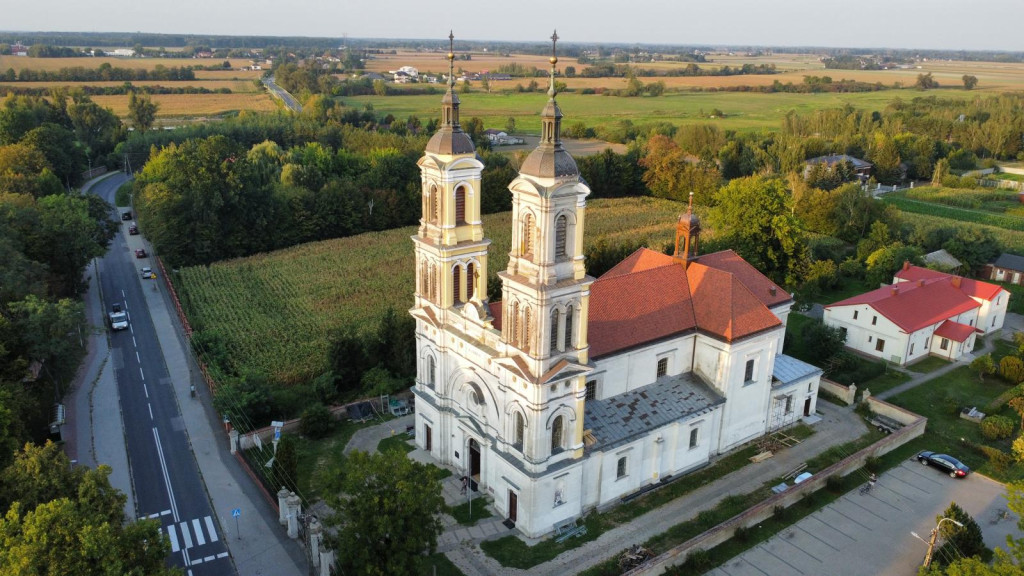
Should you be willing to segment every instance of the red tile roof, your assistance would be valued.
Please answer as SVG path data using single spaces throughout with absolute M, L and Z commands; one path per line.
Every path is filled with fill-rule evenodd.
M 946 319 L 934 333 L 937 336 L 950 339 L 961 343 L 967 340 L 969 336 L 978 331 L 975 327 L 956 322 Z
M 960 282 L 960 290 L 969 296 L 989 301 L 994 300 L 1002 289 L 999 285 L 953 275 L 925 268 L 905 264 L 904 268 L 900 269 L 895 275 L 897 279 L 908 282 L 917 282 L 921 280 L 928 282 L 945 280 L 953 283 L 958 277 Z
M 730 250 L 700 257 L 685 267 L 672 257 L 642 247 L 597 279 L 590 289 L 588 336 L 591 358 L 597 358 L 692 330 L 698 331 L 730 342 L 781 325 L 781 320 L 767 307 L 789 300 L 791 296 Z M 501 302 L 491 302 L 490 307 L 494 327 L 501 330 Z M 775 294 L 771 294 L 770 287 L 775 287 Z
M 943 280 L 922 283 L 905 282 L 884 287 L 831 304 L 827 308 L 866 304 L 894 323 L 907 333 L 911 333 L 981 306 L 979 303 L 947 281 Z
M 671 257 L 642 248 L 600 277 L 591 287 L 588 337 L 591 357 L 596 358 L 691 330 L 695 330 L 729 341 L 744 337 L 781 325 L 781 321 L 766 307 L 766 303 L 749 289 L 747 282 L 763 289 L 773 302 L 781 295 L 788 299 L 788 294 L 777 288 L 775 297 L 770 297 L 767 287 L 771 282 L 732 252 L 718 253 L 715 258 L 702 257 L 686 267 Z

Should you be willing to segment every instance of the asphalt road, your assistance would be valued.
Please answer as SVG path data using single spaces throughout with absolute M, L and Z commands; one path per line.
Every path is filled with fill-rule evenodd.
M 937 517 L 955 500 L 981 527 L 987 547 L 1005 547 L 1006 534 L 1016 533 L 1016 516 L 1001 517 L 1000 512 L 1007 511 L 1004 485 L 975 473 L 962 480 L 950 478 L 940 471 L 910 460 L 882 475 L 873 489 L 866 493 L 855 490 L 768 540 L 707 574 L 711 576 L 789 576 L 829 574 L 836 576 L 914 576 L 927 550 L 927 544 L 910 533 L 914 532 L 922 539 L 928 539 Z
M 278 85 L 276 83 L 273 77 L 266 77 L 261 80 L 267 88 L 275 95 L 279 98 L 282 99 L 288 108 L 294 111 L 301 112 L 302 107 L 292 95 Z
M 129 329 L 110 333 L 110 351 L 116 380 L 138 518 L 157 518 L 171 541 L 172 553 L 169 563 L 182 568 L 188 576 L 218 576 L 234 572 L 188 439 L 143 291 L 154 289 L 156 280 L 142 280 L 139 271 L 140 266 L 153 265 L 148 259 L 136 259 L 125 241 L 130 222 L 125 221 L 106 254 L 98 264 L 104 309 L 108 311 L 115 302 L 120 304 L 129 314 Z M 128 177 L 119 174 L 95 184 L 92 191 L 112 203 L 115 191 Z

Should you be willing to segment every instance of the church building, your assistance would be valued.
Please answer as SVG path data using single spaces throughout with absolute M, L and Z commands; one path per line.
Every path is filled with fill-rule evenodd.
M 560 140 L 562 113 L 556 101 L 554 35 L 548 105 L 543 109 L 541 139 L 511 183 L 513 228 L 508 267 L 500 274 L 502 301 L 488 303 L 487 266 L 489 243 L 482 226 L 480 207 L 482 165 L 469 136 L 460 129 L 451 50 L 448 89 L 442 100 L 441 128 L 432 136 L 419 163 L 422 179 L 422 219 L 415 237 L 416 291 L 412 316 L 416 319 L 417 358 L 415 439 L 418 446 L 470 478 L 472 487 L 492 496 L 495 508 L 530 538 L 550 533 L 556 524 L 611 505 L 637 491 L 707 465 L 713 457 L 814 414 L 821 370 L 781 353 L 792 297 L 731 250 L 699 256 L 700 222 L 690 209 L 678 221 L 674 256 L 642 248 L 597 279 L 587 275 L 582 248 L 589 187 Z

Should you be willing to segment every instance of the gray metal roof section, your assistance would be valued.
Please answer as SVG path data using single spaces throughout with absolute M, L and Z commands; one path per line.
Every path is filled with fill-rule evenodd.
M 936 265 L 948 269 L 954 269 L 959 267 L 963 264 L 947 251 L 942 249 L 926 254 L 923 258 L 926 264 Z
M 690 372 L 682 375 L 662 377 L 652 384 L 613 397 L 600 400 L 587 400 L 585 407 L 584 428 L 592 431 L 596 444 L 587 447 L 587 451 L 607 450 L 634 440 L 661 427 L 707 413 L 726 400 Z
M 812 365 L 792 357 L 782 354 L 776 355 L 773 370 L 773 387 L 785 386 L 814 375 L 823 373 L 821 369 Z
M 995 267 L 1019 271 L 1024 271 L 1024 257 L 1012 254 L 1002 253 L 996 260 L 994 264 Z
M 872 164 L 858 158 L 843 154 L 839 155 L 833 155 L 821 156 L 809 159 L 806 162 L 807 164 L 822 163 L 833 165 L 839 162 L 846 161 L 851 163 L 856 168 L 868 168 L 872 167 Z

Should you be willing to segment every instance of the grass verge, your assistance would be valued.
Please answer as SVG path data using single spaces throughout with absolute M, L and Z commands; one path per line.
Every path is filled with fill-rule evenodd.
M 476 498 L 472 503 L 466 502 L 450 508 L 448 513 L 461 525 L 472 526 L 481 520 L 494 516 L 487 507 L 489 501 L 484 498 Z

